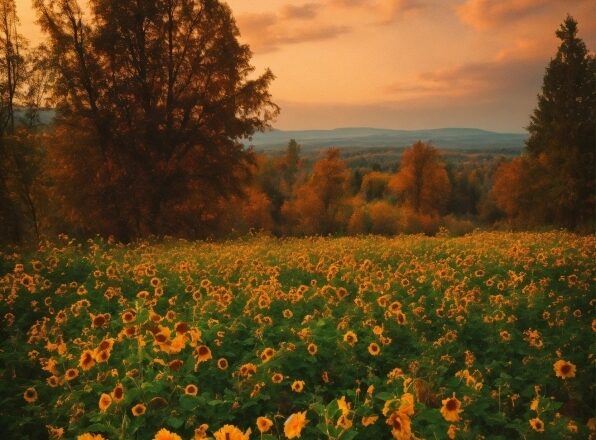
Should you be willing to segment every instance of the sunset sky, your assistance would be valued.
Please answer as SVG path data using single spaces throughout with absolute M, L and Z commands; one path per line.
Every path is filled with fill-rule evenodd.
M 553 34 L 568 12 L 578 20 L 580 34 L 592 52 L 596 47 L 596 3 L 592 0 L 330 0 L 308 1 L 276 0 L 229 0 L 244 41 L 250 45 L 254 53 L 253 61 L 258 73 L 269 67 L 277 77 L 271 89 L 275 102 L 283 109 L 274 127 L 281 129 L 304 129 L 358 126 L 409 129 L 447 127 L 473 127 L 501 131 L 522 132 L 536 103 L 546 65 L 555 52 L 559 41 Z M 33 44 L 42 38 L 35 24 L 30 0 L 16 0 L 23 32 Z

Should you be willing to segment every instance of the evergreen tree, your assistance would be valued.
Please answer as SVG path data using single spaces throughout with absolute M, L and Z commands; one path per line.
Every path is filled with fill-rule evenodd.
M 536 162 L 544 168 L 545 179 L 549 179 L 548 194 L 535 194 L 536 200 L 543 200 L 547 205 L 545 222 L 572 228 L 591 223 L 594 215 L 594 174 L 595 170 L 594 151 L 596 147 L 595 131 L 596 127 L 596 59 L 589 52 L 584 42 L 577 37 L 578 29 L 577 23 L 571 16 L 567 17 L 555 34 L 561 41 L 555 58 L 550 61 L 545 73 L 542 91 L 538 96 L 538 105 L 533 114 L 528 129 L 530 135 L 527 144 L 528 160 Z

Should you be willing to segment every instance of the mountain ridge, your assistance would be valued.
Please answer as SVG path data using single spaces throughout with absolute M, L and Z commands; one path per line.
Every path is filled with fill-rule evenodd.
M 306 150 L 331 147 L 347 148 L 406 147 L 419 140 L 424 142 L 428 142 L 439 148 L 450 149 L 475 149 L 479 150 L 510 149 L 522 149 L 527 135 L 523 133 L 505 133 L 473 128 L 449 127 L 414 130 L 407 130 L 365 127 L 341 127 L 333 129 L 303 130 L 281 130 L 277 129 L 262 133 L 256 133 L 250 141 L 246 139 L 241 141 L 246 145 L 252 145 L 257 150 L 279 150 L 285 148 L 291 139 L 295 139 Z

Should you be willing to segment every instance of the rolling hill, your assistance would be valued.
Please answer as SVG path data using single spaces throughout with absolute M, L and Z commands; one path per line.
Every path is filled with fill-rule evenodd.
M 298 130 L 294 131 L 274 130 L 268 132 L 255 134 L 251 141 L 245 140 L 245 145 L 253 145 L 257 151 L 272 151 L 284 149 L 287 145 L 290 139 L 294 139 L 302 146 L 303 150 L 315 150 L 328 147 L 353 148 L 373 148 L 406 147 L 419 140 L 431 143 L 435 146 L 442 149 L 475 150 L 522 149 L 527 135 L 523 133 L 501 133 L 469 128 L 447 128 L 416 130 L 402 130 L 351 127 L 328 130 Z

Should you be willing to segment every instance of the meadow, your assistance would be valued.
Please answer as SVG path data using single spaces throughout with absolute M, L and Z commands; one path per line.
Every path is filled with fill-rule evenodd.
M 528 233 L 478 232 L 458 238 L 417 236 L 278 239 L 260 236 L 226 242 L 195 242 L 171 239 L 123 245 L 98 239 L 80 242 L 62 235 L 60 241 L 43 243 L 35 252 L 2 251 L 0 260 L 0 438 L 6 439 L 155 440 L 318 439 L 555 439 L 596 437 L 594 385 L 596 237 L 559 232 Z

